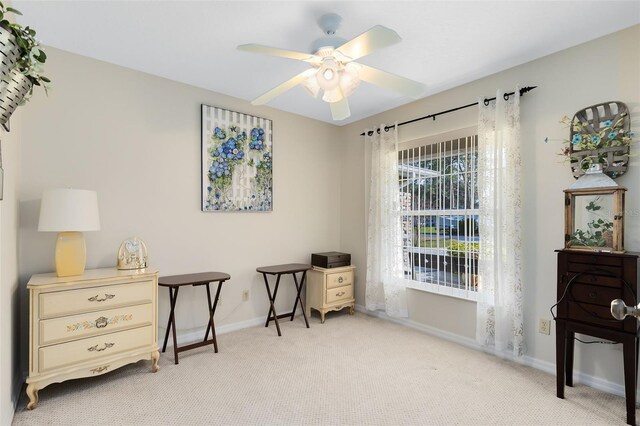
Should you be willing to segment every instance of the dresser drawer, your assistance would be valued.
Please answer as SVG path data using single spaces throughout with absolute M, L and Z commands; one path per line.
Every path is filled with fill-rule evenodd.
M 153 303 L 124 307 L 72 316 L 41 320 L 39 324 L 39 344 L 43 345 L 65 341 L 101 334 L 109 333 L 116 330 L 151 324 L 154 320 Z
M 587 273 L 577 276 L 573 281 L 573 285 L 581 283 L 591 285 L 602 286 L 620 289 L 623 288 L 624 285 L 621 278 L 611 277 L 602 275 L 586 274 Z M 578 274 L 571 273 L 566 281 L 567 282 Z
M 587 264 L 592 266 L 597 265 L 601 265 L 616 266 L 621 267 L 623 260 L 621 257 L 609 256 L 601 254 L 575 254 L 573 253 L 567 256 L 568 262 L 582 263 Z
M 615 320 L 610 313 L 610 307 L 607 307 L 593 304 L 583 303 L 568 301 L 568 319 L 587 323 L 595 325 L 599 325 L 616 330 L 622 330 L 623 328 L 624 322 Z
M 39 349 L 39 371 L 43 371 L 71 364 L 75 364 L 122 352 L 128 350 L 151 345 L 154 339 L 152 326 L 142 327 L 98 336 L 45 347 Z
M 345 271 L 347 272 L 335 273 L 327 274 L 326 279 L 326 283 L 327 289 L 330 289 L 343 286 L 350 285 L 353 283 L 353 271 Z
M 604 306 L 609 308 L 612 300 L 623 297 L 621 288 L 604 287 L 584 284 L 580 283 L 575 283 L 571 285 L 570 294 L 575 301 Z
M 591 264 L 585 263 L 581 263 L 567 262 L 567 271 L 575 273 L 584 273 L 593 275 L 597 276 L 600 275 L 618 277 L 622 275 L 622 266 L 605 265 Z
M 331 303 L 340 301 L 344 300 L 348 300 L 353 298 L 353 286 L 349 285 L 349 286 L 338 287 L 336 288 L 328 289 L 326 293 L 326 299 L 327 303 Z
M 40 318 L 42 319 L 107 309 L 119 306 L 150 303 L 154 294 L 153 281 L 143 281 L 134 283 L 86 288 L 82 289 L 57 291 L 39 294 Z

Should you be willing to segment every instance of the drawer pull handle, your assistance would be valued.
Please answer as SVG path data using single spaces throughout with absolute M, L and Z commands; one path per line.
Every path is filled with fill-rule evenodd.
M 343 283 L 344 279 L 341 275 L 338 279 L 338 283 Z
M 588 294 L 591 299 L 596 299 L 597 297 L 597 293 L 593 291 L 592 292 L 588 292 L 590 293 Z
M 343 291 L 336 293 L 336 296 L 339 297 L 345 295 L 343 294 L 347 294 Z
M 103 366 L 91 369 L 90 371 L 95 374 L 97 374 L 103 372 L 109 368 L 111 366 L 109 365 L 105 365 L 107 366 Z
M 107 326 L 109 322 L 107 318 L 105 317 L 99 317 L 99 318 L 95 320 L 95 324 L 96 328 L 103 328 Z
M 104 347 L 102 348 L 98 348 L 99 345 L 96 345 L 88 348 L 87 350 L 90 352 L 101 352 L 114 346 L 116 344 L 114 343 L 104 343 Z
M 106 294 L 105 293 L 104 298 L 100 298 L 99 295 L 98 295 L 88 298 L 88 301 L 93 302 L 102 302 L 111 299 L 112 299 L 116 296 L 113 294 Z

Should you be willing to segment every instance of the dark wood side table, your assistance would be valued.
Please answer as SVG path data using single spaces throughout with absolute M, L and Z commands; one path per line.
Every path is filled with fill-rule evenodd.
M 178 353 L 210 344 L 213 344 L 215 353 L 219 352 L 218 351 L 214 322 L 214 316 L 219 298 L 222 283 L 230 279 L 230 275 L 222 272 L 207 272 L 199 273 L 161 277 L 158 279 L 158 285 L 164 287 L 168 287 L 170 298 L 170 314 L 162 350 L 163 354 L 166 350 L 170 328 L 173 336 L 174 362 L 178 365 Z M 200 342 L 178 347 L 177 342 L 175 322 L 175 308 L 180 287 L 186 285 L 197 286 L 206 285 L 206 289 L 208 305 L 209 318 L 204 340 Z M 214 301 L 211 301 L 211 294 L 209 284 L 213 282 L 218 283 Z M 208 339 L 210 329 L 212 335 L 212 339 Z
M 628 317 L 622 321 L 615 320 L 610 313 L 611 301 L 618 298 L 623 299 L 628 306 L 637 305 L 638 255 L 633 253 L 625 253 L 621 254 L 566 250 L 558 250 L 557 282 L 558 310 L 556 321 L 556 344 L 557 398 L 564 398 L 564 385 L 573 386 L 573 368 L 575 332 L 623 344 L 623 354 L 627 419 L 628 424 L 635 425 L 636 415 L 636 393 L 638 358 L 638 320 L 634 317 Z
M 264 280 L 269 300 L 270 307 L 265 325 L 267 328 L 271 320 L 275 321 L 278 336 L 282 336 L 278 320 L 280 318 L 289 317 L 292 322 L 299 302 L 307 329 L 309 326 L 308 320 L 303 303 L 301 299 L 301 292 L 305 282 L 306 276 L 306 272 L 313 267 L 307 264 L 300 264 L 295 263 L 288 264 L 259 267 L 255 271 L 262 273 Z M 277 294 L 281 277 L 290 273 L 293 278 L 297 293 L 293 309 L 290 313 L 277 315 L 275 308 L 275 301 Z M 273 293 L 271 292 L 267 275 L 276 275 L 276 281 Z M 302 273 L 300 281 L 298 283 L 297 273 Z

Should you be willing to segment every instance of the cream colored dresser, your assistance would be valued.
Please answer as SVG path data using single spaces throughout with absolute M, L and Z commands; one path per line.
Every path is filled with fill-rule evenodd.
M 324 323 L 326 311 L 337 311 L 349 306 L 351 316 L 353 315 L 355 306 L 354 291 L 354 272 L 356 267 L 352 265 L 350 266 L 326 269 L 315 266 L 307 272 L 306 301 L 307 316 L 310 316 L 310 310 L 314 309 L 320 312 L 321 318 L 321 322 Z
M 149 269 L 135 270 L 118 270 L 114 268 L 86 270 L 83 275 L 67 277 L 57 277 L 55 273 L 33 275 L 27 285 L 30 296 L 29 376 L 27 380 L 28 409 L 34 409 L 38 402 L 38 391 L 50 384 L 76 378 L 101 375 L 127 364 L 149 358 L 152 362 L 151 371 L 157 372 L 159 355 L 157 340 L 157 272 Z

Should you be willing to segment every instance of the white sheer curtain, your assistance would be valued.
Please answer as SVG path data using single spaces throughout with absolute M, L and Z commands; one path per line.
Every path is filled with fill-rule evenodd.
M 479 256 L 479 278 L 476 337 L 479 344 L 493 349 L 497 352 L 510 353 L 515 356 L 522 356 L 525 351 L 523 331 L 522 269 L 521 216 L 521 176 L 522 172 L 521 155 L 519 99 L 519 89 L 505 102 L 502 91 L 497 91 L 496 100 L 486 105 L 482 99 L 479 103 L 478 141 L 478 185 L 480 193 L 479 224 L 480 247 Z
M 371 310 L 384 310 L 387 315 L 395 317 L 407 317 L 406 293 L 403 276 L 402 255 L 402 240 L 400 214 L 397 141 L 397 125 L 385 130 L 385 125 L 381 124 L 379 134 L 375 129 L 370 137 L 369 130 L 365 130 L 365 142 L 371 146 L 372 153 L 368 226 L 366 284 L 366 309 Z

